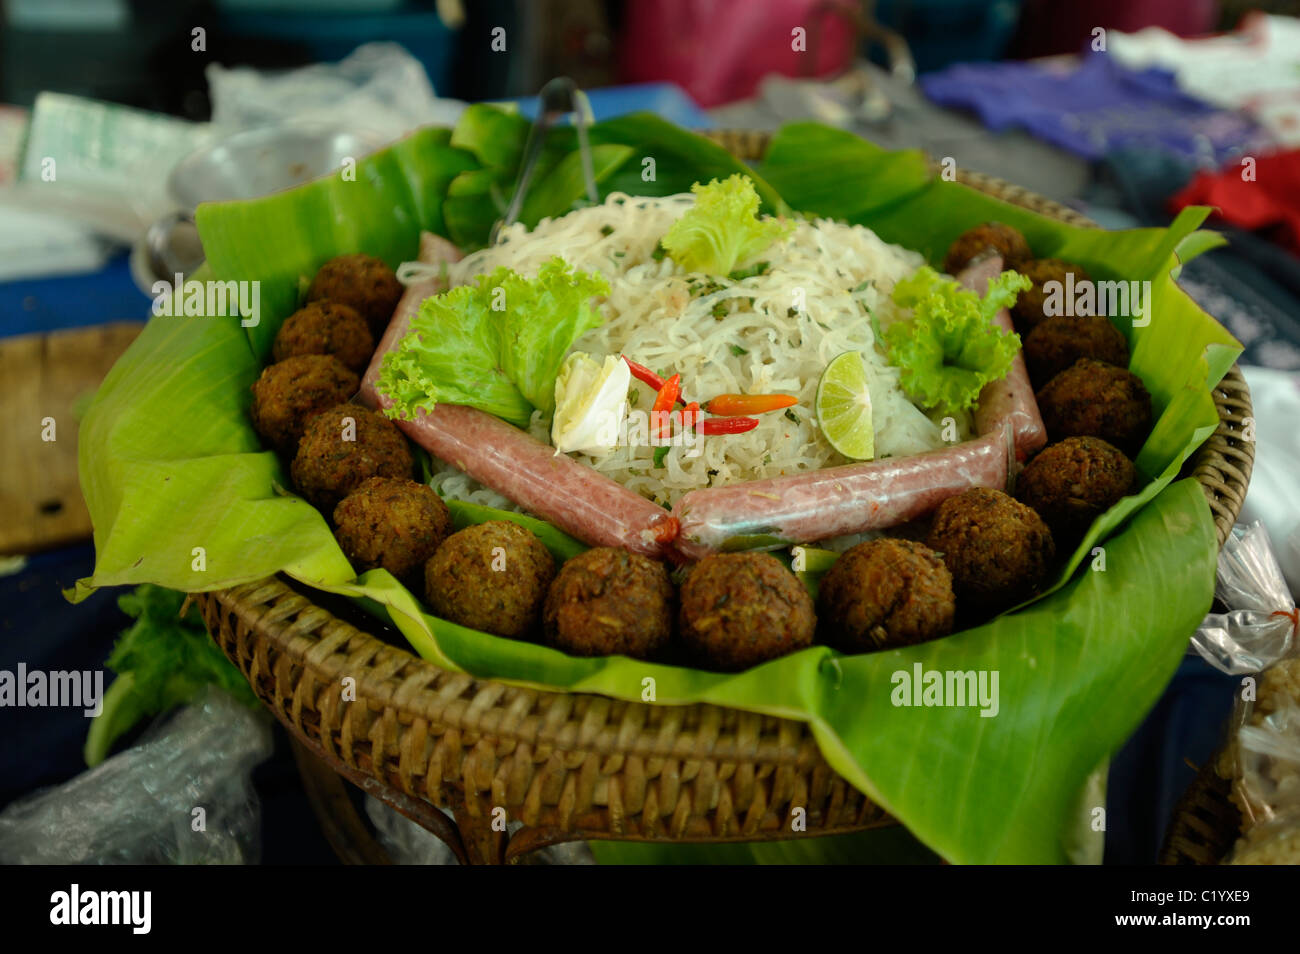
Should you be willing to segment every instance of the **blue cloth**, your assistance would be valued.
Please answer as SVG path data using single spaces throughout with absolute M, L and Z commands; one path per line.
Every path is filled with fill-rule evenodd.
M 1069 152 L 1093 161 L 1118 148 L 1137 147 L 1172 153 L 1202 164 L 1217 164 L 1248 150 L 1261 149 L 1271 141 L 1258 125 L 1242 114 L 1220 110 L 1179 90 L 1173 73 L 1159 69 L 1131 70 L 1120 65 L 1107 54 L 1088 51 L 1074 69 L 1056 69 L 1033 63 L 960 64 L 919 79 L 926 96 L 941 105 L 974 110 L 987 127 L 997 132 L 1016 125 Z

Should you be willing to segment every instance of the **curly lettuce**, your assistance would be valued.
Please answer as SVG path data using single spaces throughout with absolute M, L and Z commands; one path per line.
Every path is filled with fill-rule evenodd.
M 555 381 L 564 358 L 579 336 L 603 322 L 591 299 L 610 293 L 607 281 L 599 275 L 574 270 L 559 256 L 543 264 L 531 280 L 504 266 L 465 285 L 425 300 L 400 343 L 385 356 L 375 387 L 394 402 L 386 414 L 410 420 L 440 402 L 473 406 L 520 427 L 527 427 L 535 408 L 548 417 L 555 409 Z
M 1006 271 L 991 281 L 983 298 L 926 265 L 914 274 L 896 283 L 892 297 L 898 307 L 912 310 L 910 318 L 894 322 L 882 330 L 874 314 L 871 319 L 878 343 L 884 348 L 890 364 L 900 368 L 900 383 L 909 398 L 921 407 L 944 415 L 974 409 L 983 386 L 1006 375 L 1021 345 L 1018 334 L 1002 330 L 993 320 L 999 309 L 1012 307 L 1019 293 L 1031 287 L 1031 280 L 1015 271 Z
M 142 720 L 197 699 L 207 684 L 217 685 L 248 706 L 257 707 L 257 699 L 247 681 L 210 638 L 197 608 L 192 606 L 182 615 L 185 593 L 145 583 L 117 600 L 120 609 L 136 621 L 119 637 L 105 665 L 118 675 L 105 694 L 100 712 L 91 723 L 83 752 L 87 766 L 95 767 L 107 757 L 115 741 Z
M 728 275 L 741 266 L 747 265 L 779 239 L 790 233 L 794 225 L 771 218 L 758 218 L 759 198 L 750 179 L 737 172 L 723 181 L 713 180 L 706 185 L 694 183 L 691 190 L 696 196 L 695 204 L 663 236 L 661 243 L 673 260 L 687 271 L 718 275 Z

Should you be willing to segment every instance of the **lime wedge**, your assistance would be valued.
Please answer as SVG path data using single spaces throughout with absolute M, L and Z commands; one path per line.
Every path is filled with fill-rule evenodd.
M 852 351 L 837 355 L 826 367 L 819 382 L 816 398 L 816 411 L 823 434 L 834 449 L 849 459 L 868 460 L 874 457 L 874 434 L 872 420 L 872 409 L 865 362 L 860 352 Z

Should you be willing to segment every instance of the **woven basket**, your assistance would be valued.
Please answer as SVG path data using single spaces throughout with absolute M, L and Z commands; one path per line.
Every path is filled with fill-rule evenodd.
M 1218 865 L 1233 846 L 1239 834 L 1242 820 L 1240 811 L 1230 799 L 1231 781 L 1222 777 L 1216 770 L 1220 755 L 1217 751 L 1202 767 L 1175 807 L 1159 856 L 1159 863 L 1167 865 Z
M 707 705 L 655 706 L 586 695 L 520 689 L 442 669 L 367 632 L 379 624 L 356 616 L 349 604 L 298 591 L 282 578 L 270 578 L 223 591 L 193 594 L 212 636 L 305 751 L 442 838 L 464 863 L 503 863 L 544 845 L 579 839 L 714 842 L 830 835 L 892 824 L 893 819 L 830 769 L 804 723 Z M 1248 387 L 1235 367 L 1214 392 L 1221 424 L 1193 460 L 1192 472 L 1204 488 L 1222 544 L 1242 506 L 1253 462 L 1253 445 L 1240 439 L 1243 419 L 1251 413 Z M 983 192 L 1071 224 L 1093 225 L 1075 211 L 993 178 L 967 172 L 958 179 Z M 764 133 L 723 133 L 711 137 L 745 160 L 760 157 L 769 139 Z M 339 686 L 343 676 L 356 678 L 356 701 L 343 702 Z M 791 832 L 791 806 L 805 809 L 806 831 Z M 500 811 L 524 826 L 506 837 Z M 374 856 L 354 851 L 355 861 Z M 454 811 L 454 822 L 440 808 Z

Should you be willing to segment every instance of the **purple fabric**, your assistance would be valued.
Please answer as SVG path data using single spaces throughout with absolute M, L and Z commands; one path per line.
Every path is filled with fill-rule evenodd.
M 920 84 L 928 98 L 941 105 L 974 110 L 989 129 L 999 131 L 1016 125 L 1057 146 L 1088 159 L 1098 159 L 1117 148 L 1132 147 L 1169 152 L 1199 164 L 1217 165 L 1246 151 L 1259 150 L 1272 143 L 1266 133 L 1244 114 L 1221 110 L 1179 90 L 1173 73 L 1154 68 L 1139 71 L 1123 68 L 1107 54 L 1088 51 L 1075 67 L 1061 68 L 1018 62 L 958 65 L 921 77 Z

